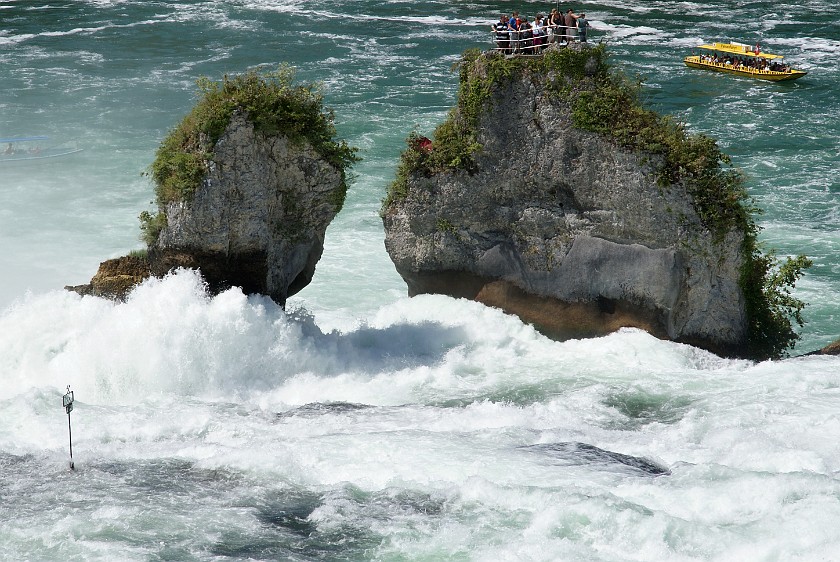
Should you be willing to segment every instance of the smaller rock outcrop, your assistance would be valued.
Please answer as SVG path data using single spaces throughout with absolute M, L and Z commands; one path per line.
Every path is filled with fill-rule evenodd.
M 321 256 L 326 228 L 339 210 L 343 199 L 344 177 L 341 169 L 329 163 L 309 145 L 294 146 L 285 135 L 264 135 L 257 132 L 245 113 L 237 111 L 215 145 L 204 180 L 189 201 L 176 201 L 165 204 L 166 223 L 149 252 L 152 273 L 159 276 L 176 267 L 199 269 L 211 291 L 239 285 L 246 293 L 264 293 L 281 305 L 311 281 L 317 263 Z
M 161 276 L 176 268 L 198 269 L 212 293 L 237 285 L 245 292 L 265 294 L 281 305 L 310 282 L 322 252 L 326 228 L 342 207 L 346 193 L 346 169 L 357 161 L 354 148 L 334 139 L 333 113 L 323 109 L 321 93 L 315 85 L 292 86 L 292 69 L 283 66 L 278 72 L 262 74 L 251 72 L 214 84 L 208 81 L 198 82 L 204 94 L 192 111 L 162 142 L 151 169 L 157 197 L 158 213 L 141 213 L 141 228 L 148 246 L 148 260 L 141 264 L 136 259 L 124 258 L 104 262 L 90 284 L 71 288 L 84 294 L 123 298 L 132 285 L 148 275 Z

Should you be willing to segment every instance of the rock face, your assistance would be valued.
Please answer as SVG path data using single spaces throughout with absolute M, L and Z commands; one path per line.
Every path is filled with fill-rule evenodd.
M 393 199 L 383 210 L 386 249 L 412 295 L 432 292 L 473 299 L 520 316 L 548 335 L 558 339 L 602 335 L 624 326 L 639 327 L 661 338 L 689 343 L 728 355 L 745 343 L 747 329 L 744 298 L 737 282 L 744 259 L 741 252 L 744 233 L 733 229 L 718 239 L 702 225 L 691 198 L 680 184 L 660 188 L 655 171 L 656 157 L 619 148 L 606 137 L 574 128 L 569 107 L 547 93 L 543 78 L 524 72 L 493 84 L 490 99 L 478 118 L 477 140 L 482 146 L 472 170 L 409 174 L 406 197 Z
M 83 295 L 90 295 L 118 300 L 125 300 L 129 292 L 137 285 L 150 276 L 150 268 L 148 260 L 142 257 L 130 255 L 105 261 L 101 263 L 96 273 L 89 284 L 65 287 L 65 289 L 73 291 Z
M 826 355 L 840 355 L 840 339 L 828 345 L 821 349 L 818 353 Z
M 170 203 L 164 209 L 168 222 L 149 251 L 152 274 L 162 275 L 175 267 L 198 268 L 212 290 L 219 290 L 232 286 L 241 286 L 244 292 L 266 294 L 281 305 L 310 282 L 322 251 L 325 230 L 340 208 L 343 195 L 342 171 L 328 163 L 310 145 L 294 146 L 283 136 L 258 135 L 244 113 L 235 113 L 224 133 L 216 143 L 203 184 L 196 191 L 191 201 Z

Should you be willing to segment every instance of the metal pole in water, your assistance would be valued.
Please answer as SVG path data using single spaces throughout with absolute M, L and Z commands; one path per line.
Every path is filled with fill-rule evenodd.
M 69 445 L 70 455 L 70 460 L 69 465 L 71 470 L 75 470 L 73 459 L 72 446 L 72 432 L 70 418 L 70 414 L 73 409 L 74 395 L 73 391 L 70 390 L 69 384 L 67 387 L 67 393 L 63 397 L 63 407 L 65 408 L 68 418 Z

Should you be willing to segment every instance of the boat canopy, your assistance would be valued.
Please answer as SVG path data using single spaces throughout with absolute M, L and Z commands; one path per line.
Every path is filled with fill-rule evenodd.
M 779 59 L 784 56 L 762 52 L 756 52 L 751 46 L 739 43 L 719 43 L 717 42 L 713 44 L 705 44 L 698 46 L 698 48 L 741 55 L 742 56 L 759 57 L 767 59 Z

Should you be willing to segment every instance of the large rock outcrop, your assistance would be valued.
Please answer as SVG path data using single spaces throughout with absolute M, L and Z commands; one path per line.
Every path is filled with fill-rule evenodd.
M 549 90 L 550 77 L 526 70 L 489 83 L 490 93 L 476 119 L 475 139 L 481 146 L 470 169 L 409 170 L 402 195 L 391 198 L 383 208 L 386 248 L 410 294 L 439 293 L 478 300 L 517 315 L 550 336 L 560 339 L 606 334 L 622 326 L 640 327 L 659 337 L 689 343 L 724 354 L 734 353 L 744 344 L 747 334 L 744 297 L 739 286 L 744 231 L 736 227 L 714 233 L 702 223 L 692 198 L 681 183 L 662 186 L 657 171 L 661 156 L 621 148 L 607 136 L 575 127 L 569 104 Z M 454 123 L 465 122 L 460 104 L 453 118 Z M 483 72 L 480 60 L 469 72 Z

